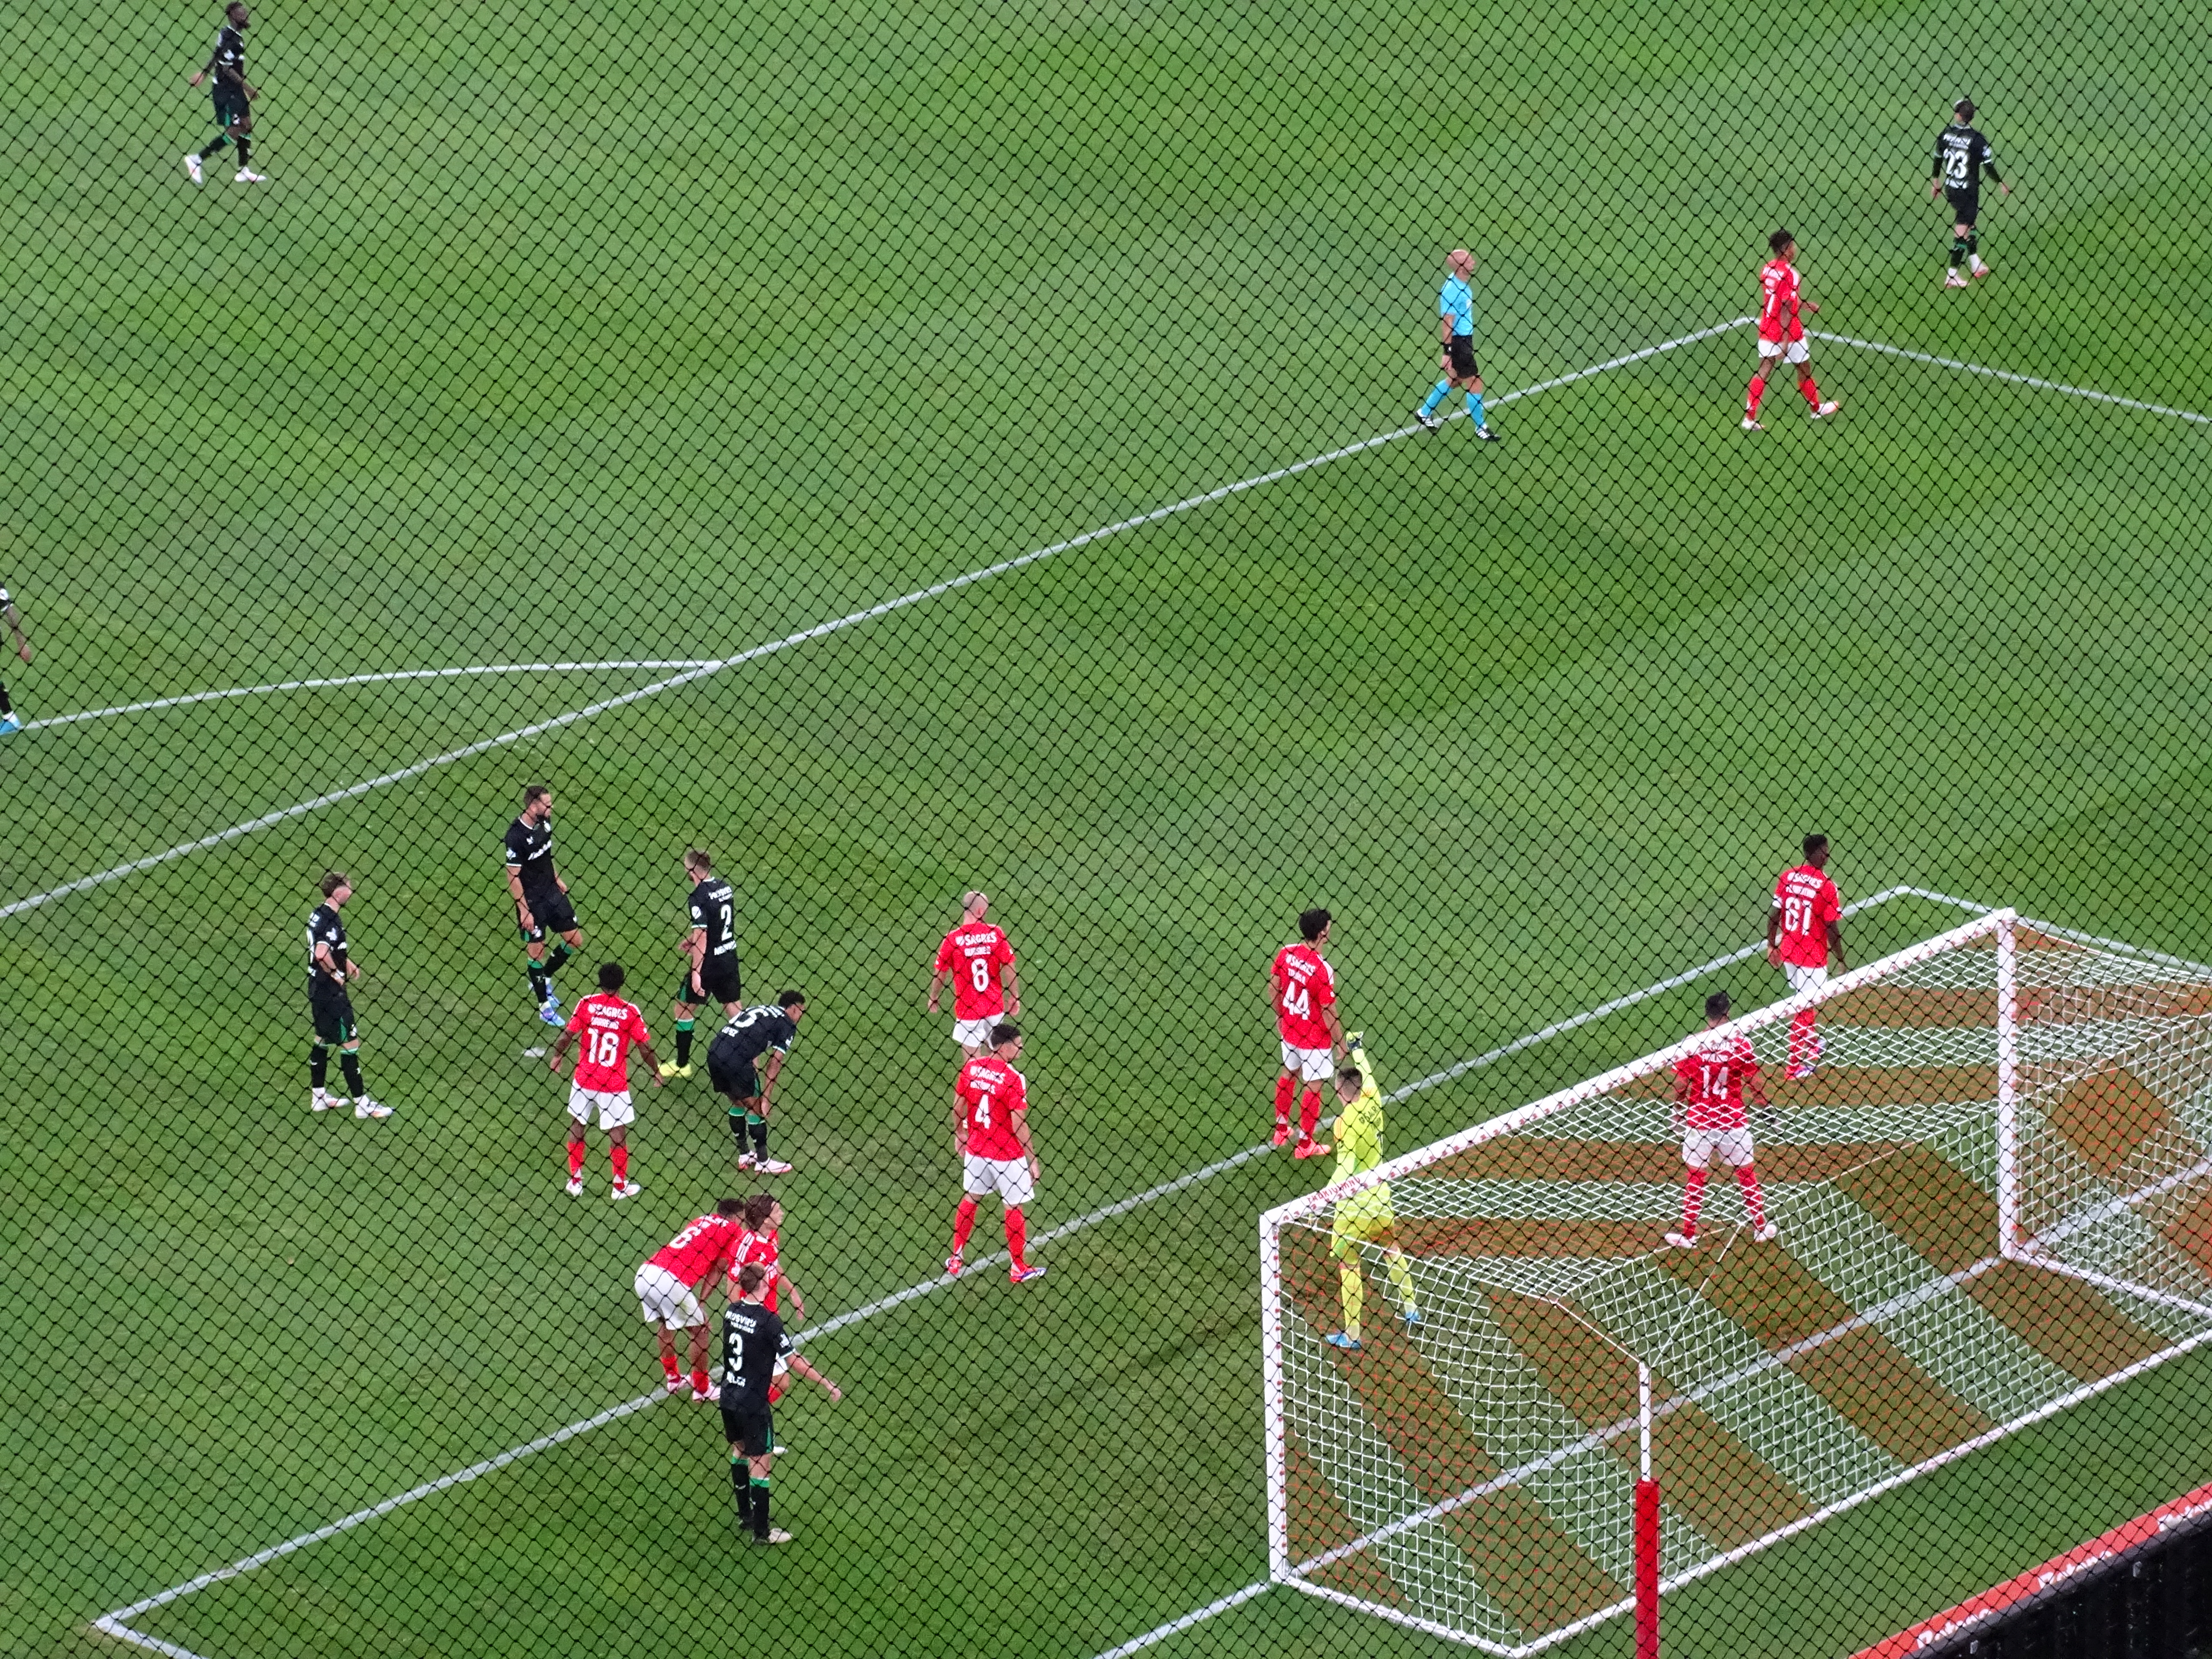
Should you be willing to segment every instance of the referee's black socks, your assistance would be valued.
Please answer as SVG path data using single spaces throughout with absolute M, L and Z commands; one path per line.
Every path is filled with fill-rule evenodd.
M 739 1527 L 743 1528 L 751 1525 L 752 1502 L 750 1493 L 749 1462 L 739 1453 L 732 1452 L 731 1457 L 731 1475 L 735 1498 Z

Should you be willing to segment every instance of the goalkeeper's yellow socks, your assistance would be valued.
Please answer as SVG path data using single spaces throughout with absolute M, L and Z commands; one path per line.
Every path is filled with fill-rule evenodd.
M 1387 1254 L 1386 1263 L 1394 1287 L 1397 1292 L 1402 1314 L 1418 1319 L 1419 1312 L 1408 1260 L 1401 1251 L 1393 1249 Z
M 1359 1340 L 1361 1316 L 1364 1302 L 1364 1280 L 1361 1270 L 1356 1262 L 1340 1262 L 1340 1283 L 1346 1334 L 1356 1341 Z

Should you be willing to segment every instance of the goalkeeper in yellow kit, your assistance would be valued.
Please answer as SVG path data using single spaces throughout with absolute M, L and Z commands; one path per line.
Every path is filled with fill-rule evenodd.
M 1331 1250 L 1338 1263 L 1345 1329 L 1325 1336 L 1328 1344 L 1344 1349 L 1359 1351 L 1364 1282 L 1359 1257 L 1363 1244 L 1380 1247 L 1400 1304 L 1400 1315 L 1410 1330 L 1421 1325 L 1421 1318 L 1407 1259 L 1395 1242 L 1394 1212 L 1388 1183 L 1380 1183 L 1340 1200 L 1335 1207 Z M 1335 1127 L 1337 1162 L 1331 1176 L 1331 1185 L 1376 1168 L 1382 1163 L 1382 1098 L 1359 1032 L 1346 1036 L 1346 1064 L 1336 1071 L 1334 1081 L 1341 1109 Z

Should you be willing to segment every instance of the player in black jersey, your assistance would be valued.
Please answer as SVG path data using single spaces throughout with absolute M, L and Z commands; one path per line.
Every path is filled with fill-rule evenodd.
M 720 1005 L 726 1019 L 736 1016 L 741 1006 L 740 967 L 734 930 L 734 895 L 728 883 L 713 876 L 710 854 L 695 848 L 683 854 L 685 876 L 694 884 L 689 898 L 689 927 L 678 948 L 688 963 L 673 1001 L 677 1045 L 675 1060 L 659 1065 L 661 1077 L 691 1076 L 690 1057 L 697 1008 L 710 998 Z
M 19 613 L 5 588 L 0 588 L 0 617 L 4 618 L 13 635 L 15 653 L 27 665 L 32 662 L 33 653 L 24 633 Z M 0 684 L 0 736 L 11 735 L 22 730 L 21 721 L 16 714 L 4 684 Z
M 566 884 L 555 871 L 550 815 L 554 799 L 548 786 L 533 783 L 524 790 L 522 813 L 509 827 L 504 838 L 506 872 L 528 960 L 528 973 L 541 1019 L 550 1026 L 564 1023 L 550 977 L 581 945 L 581 933 Z M 547 935 L 558 936 L 550 957 L 547 957 Z
M 349 958 L 346 936 L 339 913 L 353 892 L 349 878 L 334 870 L 325 874 L 319 883 L 325 902 L 312 911 L 307 926 L 310 1011 L 313 1033 L 310 1055 L 311 1110 L 322 1113 L 333 1104 L 325 1088 L 329 1049 L 338 1046 L 342 1072 L 357 1119 L 388 1118 L 392 1109 L 373 1100 L 366 1092 L 358 1060 L 359 1038 L 347 988 L 349 981 L 359 976 L 359 968 Z
M 750 1262 L 738 1270 L 735 1296 L 725 1311 L 722 1367 L 716 1388 L 726 1431 L 739 1528 L 757 1543 L 778 1546 L 791 1541 L 791 1534 L 769 1525 L 770 1481 L 775 1442 L 769 1401 L 777 1375 L 787 1368 L 817 1383 L 836 1401 L 842 1398 L 841 1389 L 797 1353 L 780 1317 L 763 1305 L 771 1275 L 761 1263 Z
M 1934 174 L 1930 185 L 1931 201 L 1940 194 L 1947 198 L 1954 219 L 1948 269 L 1944 285 L 1948 288 L 1966 288 L 1970 277 L 1960 268 L 1966 263 L 1973 278 L 1986 276 L 1991 269 L 1980 259 L 1977 231 L 1980 179 L 1984 171 L 2008 198 L 2012 187 L 2001 179 L 1988 140 L 1971 125 L 1976 108 L 1970 99 L 1961 98 L 1954 106 L 1954 120 L 1940 132 L 1934 150 Z
M 235 183 L 265 182 L 265 176 L 251 170 L 249 162 L 252 123 L 249 103 L 259 94 L 246 79 L 244 66 L 244 36 L 249 24 L 248 9 L 242 0 L 230 0 L 209 63 L 191 76 L 189 84 L 195 87 L 211 75 L 215 119 L 221 131 L 204 149 L 183 157 L 185 167 L 196 185 L 204 182 L 203 164 L 227 145 L 234 143 L 239 154 Z
M 792 1164 L 769 1158 L 767 1149 L 767 1122 L 771 1112 L 771 1092 L 796 1033 L 796 1025 L 805 1012 L 805 999 L 799 990 L 786 990 L 776 1004 L 743 1008 L 722 1026 L 708 1048 L 709 1084 L 727 1100 L 731 1130 L 738 1146 L 738 1167 L 771 1176 L 792 1172 Z M 756 1066 L 763 1054 L 767 1054 L 766 1077 L 759 1076 Z

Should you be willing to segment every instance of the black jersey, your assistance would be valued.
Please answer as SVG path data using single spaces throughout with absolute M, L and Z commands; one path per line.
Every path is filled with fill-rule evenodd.
M 727 882 L 711 877 L 696 885 L 689 899 L 689 917 L 692 928 L 703 930 L 706 935 L 704 962 L 710 962 L 735 953 L 737 947 L 734 932 L 734 893 Z
M 242 83 L 245 78 L 243 32 L 227 21 L 219 30 L 210 62 L 216 86 L 227 88 L 230 83 L 226 70 Z
M 761 1305 L 733 1300 L 726 1310 L 720 1400 L 725 1410 L 765 1409 L 775 1371 L 792 1353 L 794 1346 L 779 1316 Z
M 1946 126 L 1939 135 L 1934 151 L 1934 172 L 1947 191 L 1960 191 L 1978 189 L 1981 173 L 1986 168 L 1990 179 L 1999 179 L 1994 155 L 1984 136 L 1972 127 L 1954 124 Z
M 550 817 L 537 824 L 520 817 L 510 826 L 504 838 L 505 860 L 507 870 L 518 875 L 526 893 L 557 889 L 553 857 L 553 833 Z
M 310 983 L 330 981 L 327 972 L 317 960 L 318 948 L 327 945 L 340 980 L 343 978 L 348 964 L 346 934 L 337 909 L 326 902 L 315 908 L 307 921 L 307 939 Z
M 783 1008 L 771 1004 L 744 1008 L 720 1028 L 709 1048 L 709 1065 L 750 1064 L 769 1050 L 787 1054 L 795 1037 L 795 1024 Z

